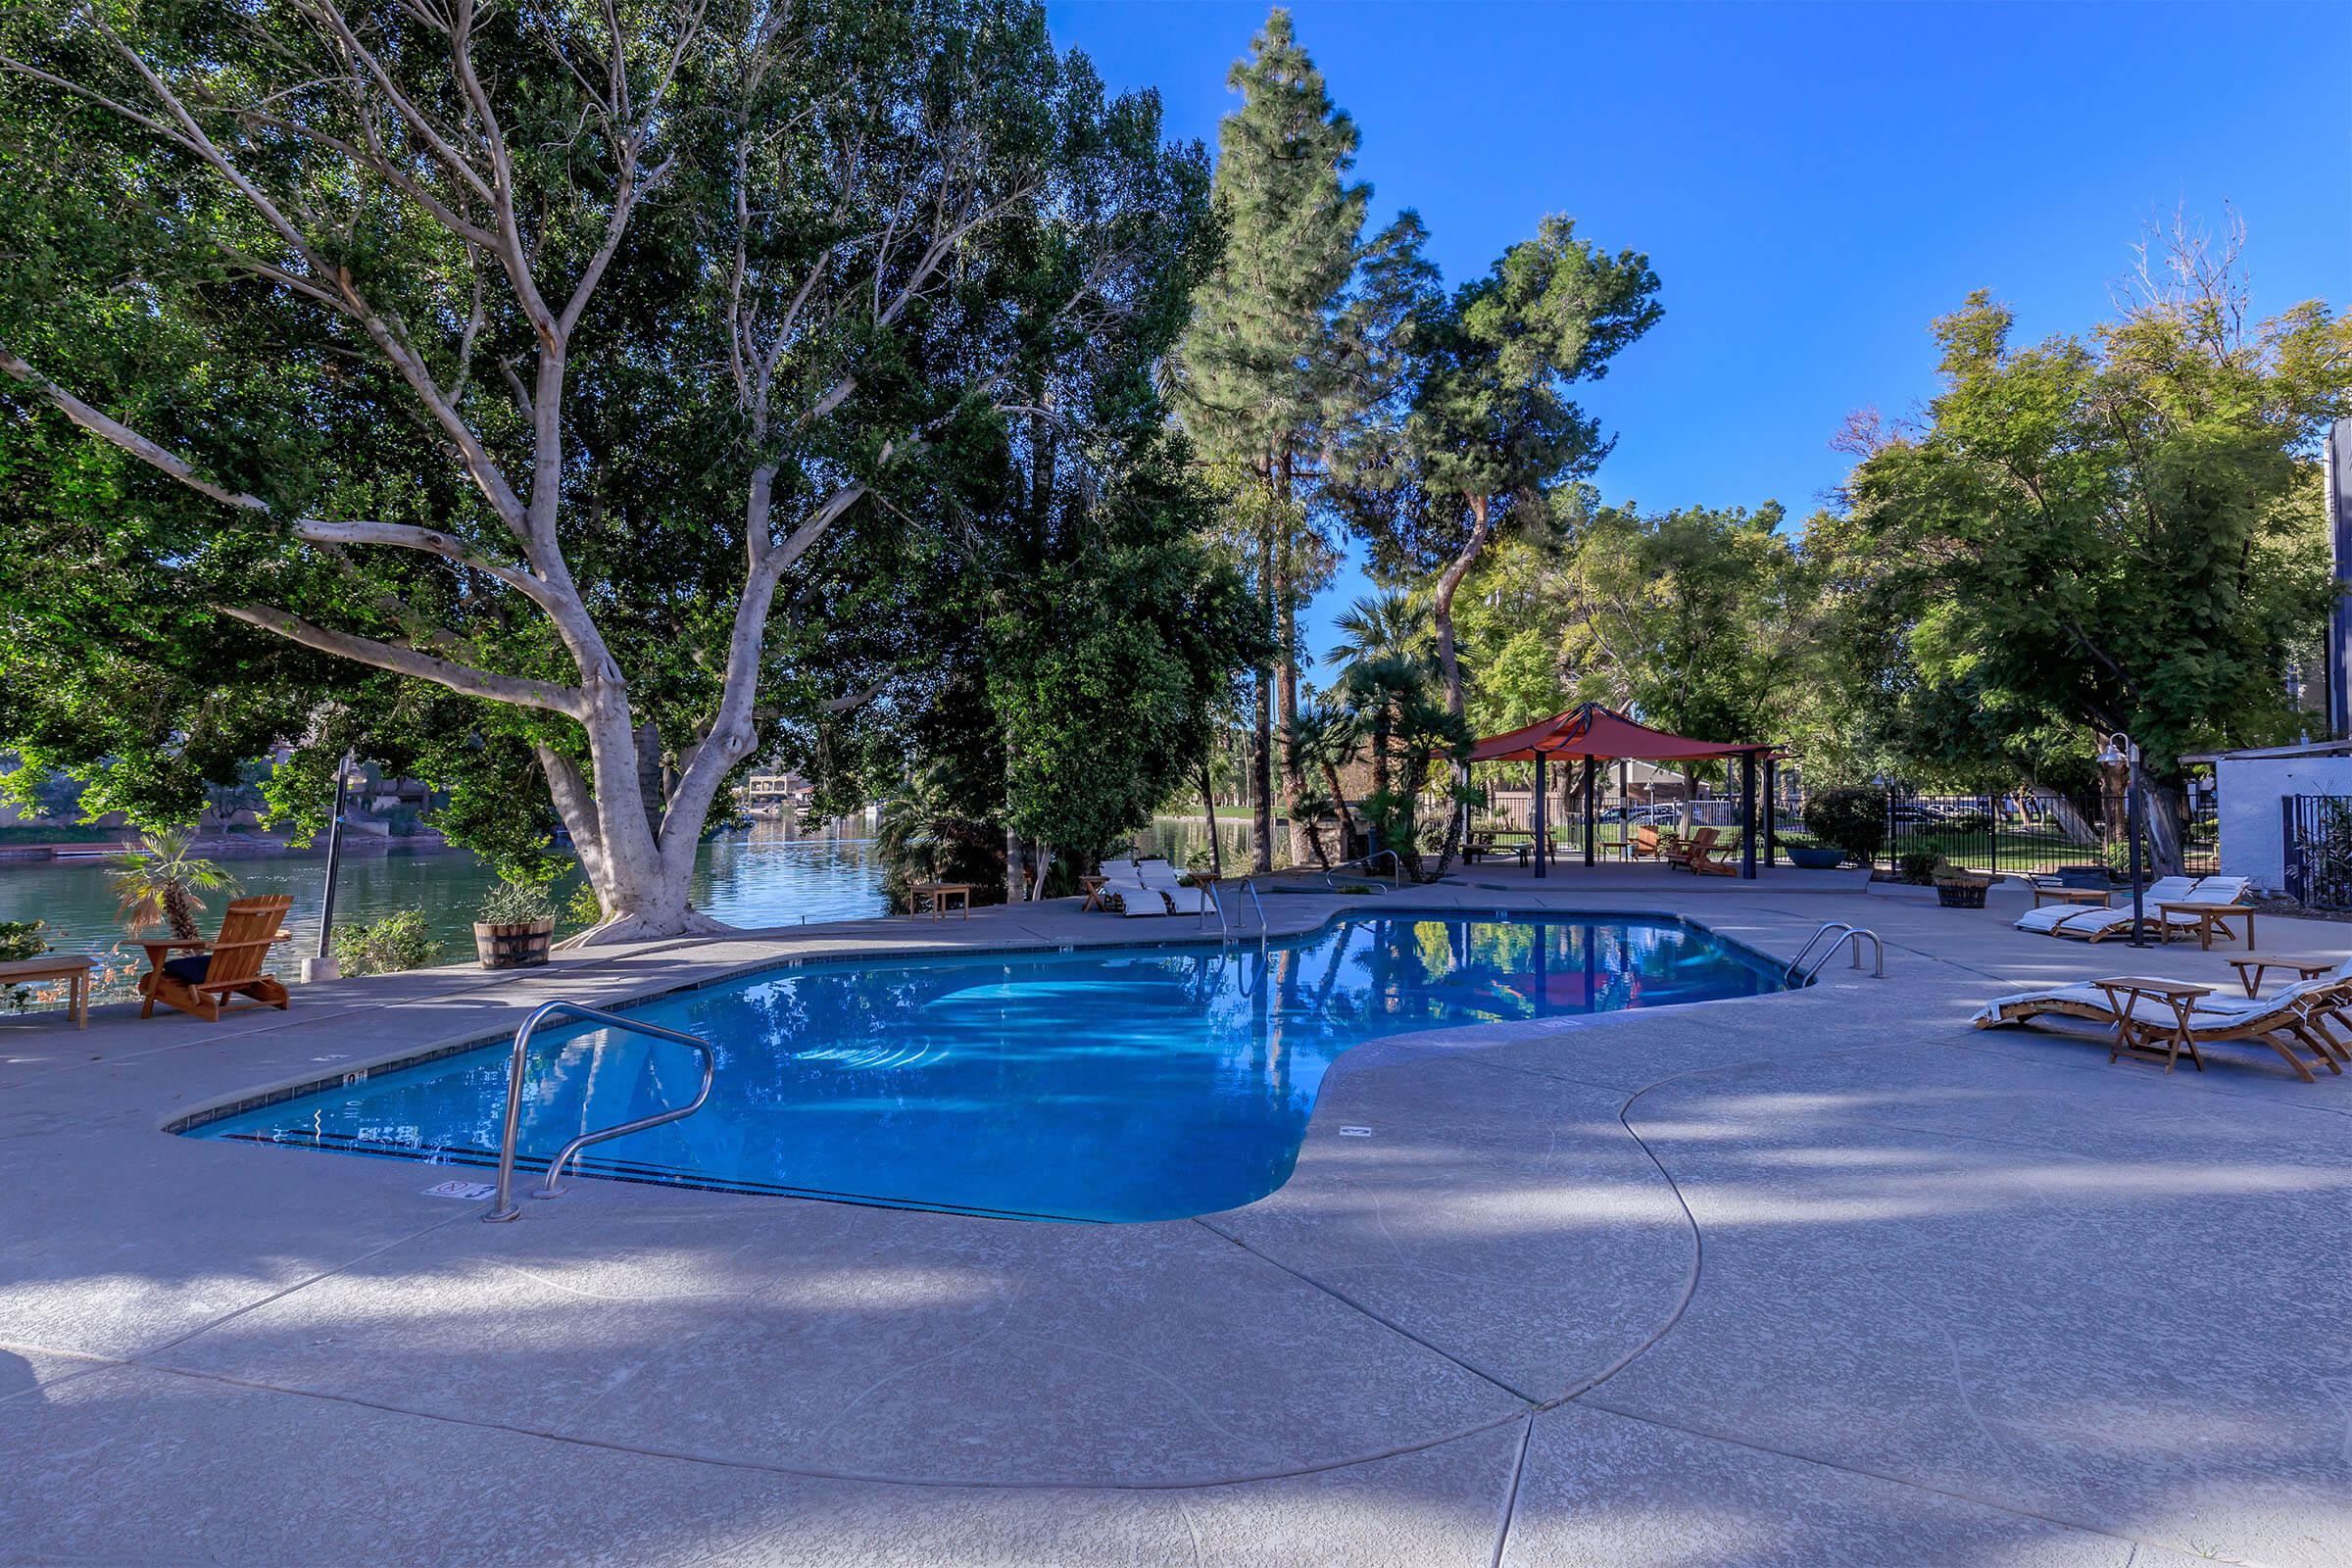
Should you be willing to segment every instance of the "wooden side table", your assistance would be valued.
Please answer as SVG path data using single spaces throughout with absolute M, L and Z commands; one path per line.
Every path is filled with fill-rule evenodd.
M 1080 912 L 1097 911 L 1105 911 L 1107 907 L 1102 897 L 1104 889 L 1108 886 L 1109 878 L 1099 875 L 1081 875 L 1079 881 L 1084 897 Z
M 952 899 L 959 906 L 963 917 L 968 920 L 970 895 L 975 885 L 940 882 L 924 882 L 909 885 L 910 904 L 916 906 L 910 912 L 921 913 L 920 901 L 927 898 L 930 902 L 930 911 L 934 919 L 943 918 Z
M 2176 910 L 2194 915 L 2202 951 L 2210 951 L 2217 930 L 2226 938 L 2231 934 L 2227 923 L 2231 916 L 2245 919 L 2245 942 L 2250 953 L 2255 945 L 2255 909 L 2250 906 L 2231 903 L 2170 902 L 2157 905 L 2160 914 L 2160 942 L 2169 943 L 2172 923 L 2164 917 Z
M 85 956 L 65 955 L 0 962 L 0 989 L 22 982 L 64 979 L 69 983 L 68 1011 L 77 1029 L 86 1029 L 90 1001 L 92 959 Z
M 2190 1032 L 2189 1014 L 2195 1000 L 2213 993 L 2215 987 L 2149 977 L 2120 976 L 2090 981 L 2104 994 L 2116 1017 L 2116 1039 L 2110 1054 L 2111 1063 L 2127 1054 L 2140 1059 L 2162 1060 L 2169 1075 L 2184 1049 L 2201 1073 L 2204 1064 Z M 2136 1005 L 2142 999 L 2170 1007 L 2174 1021 L 2170 1028 L 2138 1018 Z
M 2227 960 L 2237 970 L 2247 998 L 2257 995 L 2266 970 L 2272 968 L 2292 971 L 2298 980 L 2310 980 L 2327 974 L 2337 968 L 2339 959 L 2297 956 L 2248 955 Z
M 2037 883 L 2032 883 L 2035 908 L 2046 902 L 2068 905 L 2092 905 L 2104 906 L 2110 905 L 2113 896 L 2110 891 L 2085 888 L 2050 887 Z

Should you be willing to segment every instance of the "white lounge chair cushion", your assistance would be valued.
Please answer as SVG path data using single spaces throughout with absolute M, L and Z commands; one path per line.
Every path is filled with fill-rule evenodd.
M 1106 884 L 1103 893 L 1118 899 L 1121 915 L 1129 917 L 1164 916 L 1172 912 L 1169 904 L 1160 891 L 1132 882 Z
M 2275 1016 L 2275 1027 L 2281 1027 L 2299 1017 L 2304 997 L 2339 982 L 2339 975 L 2296 982 L 2268 997 L 2248 998 L 2214 995 L 2196 1000 L 2188 1018 L 2192 1029 L 2242 1027 Z M 2085 982 L 2012 994 L 1988 1003 L 1971 1018 L 1980 1028 L 2026 1020 L 2006 1017 L 2008 1009 L 2038 1004 L 2082 1004 L 2113 1016 L 2110 997 L 2096 985 Z M 2158 999 L 2138 997 L 2132 1001 L 2132 1016 L 2138 1021 L 2169 1027 L 2177 1021 L 2172 1006 Z

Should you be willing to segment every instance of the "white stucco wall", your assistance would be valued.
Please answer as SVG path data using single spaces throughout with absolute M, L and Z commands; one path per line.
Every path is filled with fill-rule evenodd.
M 2352 795 L 2352 757 L 2320 756 L 2267 759 L 2222 759 L 2218 762 L 2220 859 L 2224 874 L 2247 877 L 2258 889 L 2281 891 L 2284 882 L 2281 797 L 2296 795 Z

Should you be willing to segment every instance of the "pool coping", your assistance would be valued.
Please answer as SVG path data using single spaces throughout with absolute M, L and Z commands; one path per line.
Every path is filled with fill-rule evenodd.
M 599 1004 L 606 1010 L 619 1010 L 770 972 L 827 965 L 865 966 L 895 960 L 980 957 L 1123 949 L 1166 949 L 1232 945 L 1232 939 L 1202 938 L 1197 941 L 1155 940 L 1141 935 L 1083 942 L 991 942 L 945 952 L 898 945 L 842 953 L 771 956 L 728 964 L 707 975 L 652 984 Z M 159 1132 L 184 1137 L 219 1121 L 311 1095 L 358 1085 L 377 1075 L 423 1065 L 513 1040 L 512 1028 L 420 1047 L 405 1047 L 333 1073 L 313 1075 L 258 1089 L 229 1093 L 172 1112 L 158 1122 Z M 1692 928 L 1771 968 L 1788 962 L 1682 911 L 1657 908 L 1558 909 L 1539 906 L 1504 908 L 1483 905 L 1398 908 L 1396 913 L 1450 915 L 1486 911 L 1508 915 L 1551 915 L 1561 919 L 1635 917 L 1664 920 Z M 1277 933 L 1262 927 L 1258 940 L 1290 940 L 1313 935 L 1357 911 L 1366 895 L 1320 895 L 1348 901 L 1315 923 Z M 1532 1020 L 1497 1020 L 1479 1024 L 1451 1024 L 1360 1042 L 1366 1045 L 1459 1029 L 1523 1027 Z M 1708 999 L 1686 1006 L 1724 1001 L 1756 1001 L 1761 997 Z M 693 1183 L 663 1182 L 643 1184 L 695 1187 Z

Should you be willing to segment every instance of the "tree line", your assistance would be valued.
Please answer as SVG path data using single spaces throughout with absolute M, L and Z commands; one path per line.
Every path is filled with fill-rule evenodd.
M 82 808 L 168 824 L 278 742 L 296 750 L 264 785 L 279 817 L 316 824 L 347 750 L 446 791 L 435 825 L 524 878 L 552 868 L 562 826 L 605 911 L 596 940 L 707 930 L 686 886 L 715 806 L 755 760 L 808 773 L 827 811 L 881 798 L 926 868 L 1034 898 L 1213 776 L 1225 724 L 1241 715 L 1260 860 L 1287 815 L 1298 857 L 1359 805 L 1417 846 L 1420 801 L 1442 799 L 1441 871 L 1468 810 L 1444 774 L 1468 738 L 1598 695 L 1671 728 L 1796 741 L 1823 772 L 2062 773 L 2091 728 L 2131 729 L 2159 776 L 2178 750 L 2291 725 L 2279 676 L 2312 641 L 2327 596 L 2310 436 L 2345 401 L 2347 338 L 2324 305 L 2253 321 L 2228 258 L 2177 250 L 2119 319 L 2086 338 L 2021 347 L 1984 296 L 1940 322 L 1944 388 L 1917 419 L 1851 430 L 1857 467 L 1838 502 L 1794 530 L 1777 506 L 1655 514 L 1598 503 L 1590 485 L 1611 439 L 1575 397 L 1661 318 L 1650 262 L 1551 217 L 1476 277 L 1447 287 L 1411 210 L 1369 234 L 1355 130 L 1279 10 L 1236 68 L 1217 153 L 1165 136 L 1155 94 L 1113 94 L 1023 0 L 668 0 L 629 7 L 331 0 L 133 10 L 64 0 L 0 16 L 0 746 L 83 783 Z M 1353 542 L 1400 601 L 1341 680 L 1318 691 L 1298 615 Z M 1369 746 L 1374 799 L 1355 803 L 1339 767 Z

